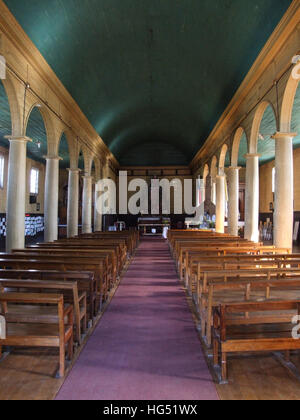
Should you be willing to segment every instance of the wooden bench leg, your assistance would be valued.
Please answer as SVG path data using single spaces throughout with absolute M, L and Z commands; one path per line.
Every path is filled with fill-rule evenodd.
M 227 382 L 227 354 L 223 352 L 222 351 L 221 358 L 221 364 L 222 376 L 222 380 L 224 383 Z
M 68 360 L 71 361 L 72 361 L 73 357 L 73 335 L 72 335 L 69 340 L 68 343 Z
M 218 366 L 219 362 L 219 344 L 217 339 L 215 338 L 214 337 L 213 344 L 213 360 L 214 366 Z
M 69 361 L 72 361 L 73 357 L 74 339 L 74 331 L 72 327 L 71 329 L 71 334 L 68 343 L 68 357 Z M 69 314 L 68 319 L 68 324 L 72 326 L 74 322 L 74 315 L 72 310 Z M 85 314 L 86 312 L 86 295 L 84 299 L 85 307 Z M 86 324 L 86 318 L 85 316 L 84 321 Z
M 218 327 L 219 326 L 218 319 L 217 315 L 214 312 L 213 321 L 214 330 L 213 339 L 213 360 L 214 366 L 218 366 L 219 362 L 219 342 L 216 336 Z
M 59 370 L 57 376 L 59 378 L 64 378 L 65 372 L 65 345 L 64 340 L 61 340 L 59 350 Z
M 286 362 L 290 362 L 290 351 L 288 350 L 286 351 L 285 352 L 285 358 Z
M 200 314 L 201 320 L 200 318 L 201 324 L 201 334 L 204 339 L 205 335 L 205 314 L 204 310 L 201 310 Z

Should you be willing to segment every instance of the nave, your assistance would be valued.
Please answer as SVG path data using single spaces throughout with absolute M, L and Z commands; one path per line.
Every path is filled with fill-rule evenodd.
M 56 0 L 0 0 L 0 400 L 137 399 L 300 399 L 300 322 L 300 252 L 300 49 L 299 45 L 300 0 L 213 0 Z
M 167 244 L 160 239 L 154 240 L 149 239 L 142 242 L 121 284 L 108 309 L 59 393 L 57 398 L 61 400 L 85 400 L 210 400 L 217 399 L 217 394 L 203 355 L 192 318 L 186 302 L 184 293 L 180 286 Z

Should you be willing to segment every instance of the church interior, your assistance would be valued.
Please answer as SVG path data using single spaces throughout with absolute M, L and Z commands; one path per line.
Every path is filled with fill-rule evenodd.
M 138 401 L 300 400 L 300 17 L 300 0 L 54 0 L 0 0 L 0 400 L 57 400 Z

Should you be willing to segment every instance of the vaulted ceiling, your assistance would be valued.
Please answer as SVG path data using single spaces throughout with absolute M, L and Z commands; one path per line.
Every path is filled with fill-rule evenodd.
M 61 0 L 3 0 L 79 105 L 97 131 L 122 165 L 172 165 L 188 164 L 206 139 L 263 47 L 290 4 L 291 0 Z

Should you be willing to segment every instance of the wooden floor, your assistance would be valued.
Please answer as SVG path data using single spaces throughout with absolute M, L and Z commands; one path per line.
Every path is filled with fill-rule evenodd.
M 217 385 L 217 390 L 219 395 L 222 400 L 300 400 L 300 382 L 294 377 L 273 357 L 268 355 L 264 356 L 260 355 L 259 357 L 255 356 L 241 357 L 237 356 L 230 360 L 228 365 L 229 369 L 229 384 L 224 386 Z M 300 356 L 291 358 L 300 371 Z
M 57 368 L 58 355 L 50 351 L 36 349 L 34 350 L 25 350 L 19 349 L 10 354 L 5 360 L 0 363 L 0 400 L 52 400 L 55 396 L 64 380 L 58 380 L 53 378 Z

